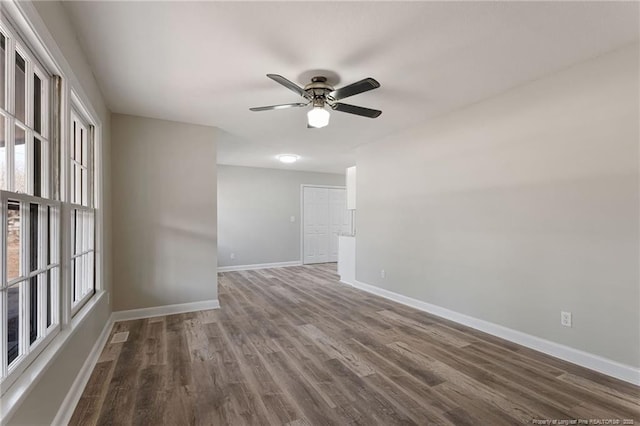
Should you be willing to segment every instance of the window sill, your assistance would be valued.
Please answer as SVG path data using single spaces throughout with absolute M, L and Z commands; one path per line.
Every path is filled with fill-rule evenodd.
M 57 334 L 44 350 L 39 355 L 25 370 L 7 390 L 2 394 L 0 406 L 0 424 L 4 424 L 13 415 L 15 411 L 33 388 L 39 381 L 50 366 L 56 359 L 86 319 L 96 308 L 106 296 L 106 291 L 98 291 L 83 307 L 73 318 L 69 324 Z

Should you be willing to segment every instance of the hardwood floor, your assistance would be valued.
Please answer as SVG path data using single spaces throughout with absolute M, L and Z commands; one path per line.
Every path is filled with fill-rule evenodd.
M 224 273 L 219 274 L 219 297 L 222 309 L 116 323 L 112 333 L 129 331 L 126 343 L 107 343 L 71 420 L 72 425 L 114 424 L 165 425 L 340 425 L 349 424 L 376 425 L 412 424 L 509 425 L 548 420 L 583 420 L 596 424 L 624 424 L 624 419 L 640 423 L 640 388 L 358 290 L 339 283 L 334 264 Z M 593 423 L 610 419 L 620 423 Z

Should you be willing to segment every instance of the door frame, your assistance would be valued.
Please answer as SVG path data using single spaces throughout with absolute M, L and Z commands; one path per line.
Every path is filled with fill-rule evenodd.
M 346 192 L 346 186 L 338 186 L 315 184 L 300 184 L 300 220 L 299 218 L 300 225 L 300 261 L 301 265 L 305 265 L 304 260 L 304 189 L 308 187 L 311 188 L 344 189 Z

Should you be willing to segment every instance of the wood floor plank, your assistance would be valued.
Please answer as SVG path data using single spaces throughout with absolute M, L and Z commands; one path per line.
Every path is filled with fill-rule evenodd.
M 640 388 L 446 320 L 338 283 L 334 263 L 218 274 L 220 309 L 116 323 L 71 419 L 70 425 L 281 425 L 300 426 L 323 425 L 496 425 L 531 424 L 533 420 L 628 419 L 640 424 Z M 111 335 L 129 331 L 129 339 L 123 343 L 111 343 Z
M 166 395 L 164 389 L 164 367 L 159 365 L 149 365 L 140 371 L 138 386 L 139 390 L 136 395 L 133 413 L 133 419 L 132 423 L 135 425 L 156 424 L 162 424 L 165 415 L 164 412 L 166 407 L 165 400 Z
M 378 393 L 386 395 L 396 408 L 403 411 L 410 418 L 418 424 L 431 424 L 448 425 L 452 423 L 445 418 L 441 413 L 423 400 L 419 401 L 411 397 L 404 389 L 393 382 L 394 381 L 383 374 L 379 373 L 374 375 L 368 376 L 363 379 L 367 386 L 377 390 Z
M 124 343 L 119 355 L 108 387 L 107 394 L 101 408 L 97 424 L 132 424 L 138 375 L 142 361 L 145 329 L 147 325 L 147 320 L 140 321 L 131 321 L 128 327 L 129 335 L 128 345 Z
M 338 424 L 335 412 L 332 410 L 333 402 L 328 403 L 323 397 L 305 377 L 299 374 L 299 372 L 287 359 L 285 355 L 279 352 L 264 355 L 275 374 L 280 380 L 290 396 L 296 402 L 298 409 L 302 411 L 305 417 L 314 424 Z
M 284 353 L 292 358 L 295 365 L 301 371 L 313 382 L 318 384 L 320 391 L 329 405 L 334 407 L 341 406 L 346 402 L 357 400 L 356 396 L 351 394 L 342 383 L 330 374 L 323 365 L 331 358 L 316 345 L 311 343 L 305 336 L 301 336 L 294 333 L 289 333 L 275 342 L 281 350 Z
M 207 361 L 198 359 L 192 361 L 193 382 L 192 393 L 194 422 L 201 425 L 212 424 L 225 424 L 235 419 L 235 413 L 231 401 L 229 393 L 225 391 L 222 386 L 225 382 L 219 369 L 220 365 L 213 358 Z
M 486 400 L 474 397 L 464 389 L 449 383 L 445 383 L 439 385 L 437 390 L 439 394 L 448 399 L 457 401 L 458 407 L 446 413 L 449 419 L 457 421 L 462 418 L 474 421 L 470 424 L 477 425 L 480 419 L 481 424 L 500 426 L 512 426 L 524 423 L 520 420 L 515 418 L 510 415 Z M 528 421 L 523 424 L 532 423 Z M 451 415 L 454 413 L 458 415 Z
M 375 370 L 365 362 L 364 362 L 356 355 L 345 346 L 336 340 L 328 336 L 312 324 L 306 324 L 298 328 L 301 330 L 311 338 L 332 359 L 338 359 L 344 363 L 349 368 L 361 377 L 367 376 L 375 373 Z
M 331 359 L 325 362 L 325 365 L 328 370 L 351 390 L 353 394 L 359 397 L 353 405 L 360 405 L 362 411 L 368 411 L 375 421 L 375 424 L 395 425 L 398 424 L 417 424 L 414 420 L 407 416 L 405 409 L 399 410 L 395 408 L 390 400 L 384 395 L 377 391 L 374 387 L 368 386 L 363 377 L 358 376 L 339 359 Z
M 547 418 L 567 418 L 568 412 L 565 407 L 558 404 L 553 398 L 549 398 L 543 391 L 539 392 L 540 388 L 535 379 L 531 378 L 523 383 L 523 379 L 519 376 L 511 374 L 489 358 L 480 358 L 473 355 L 468 350 L 456 352 L 423 342 L 408 338 L 410 345 L 403 343 L 396 345 L 395 350 L 401 348 L 406 351 L 405 355 L 412 359 L 428 356 L 440 365 L 445 365 L 451 369 L 451 376 L 455 377 L 454 373 L 460 373 L 476 382 L 486 384 L 511 400 L 519 402 L 521 407 L 528 407 L 524 411 L 543 413 Z M 408 346 L 413 346 L 415 342 L 416 349 L 407 350 Z M 445 381 L 450 382 L 451 377 Z
M 198 406 L 196 404 L 196 394 L 190 391 L 188 386 L 177 384 L 167 388 L 166 395 L 166 404 L 165 417 L 162 424 L 169 425 L 184 425 L 207 424 L 196 422 L 196 415 Z M 117 424 L 115 423 L 106 423 L 109 424 Z
M 434 386 L 443 382 L 445 379 L 424 368 L 421 363 L 404 356 L 386 345 L 382 345 L 376 342 L 375 339 L 360 332 L 352 332 L 353 340 L 372 349 L 377 354 L 392 362 L 396 366 L 403 371 L 430 386 Z
M 603 397 L 619 404 L 624 405 L 631 409 L 640 406 L 640 392 L 638 392 L 634 395 L 627 392 L 622 392 L 614 388 L 600 384 L 582 377 L 576 376 L 570 373 L 563 373 L 558 379 L 579 387 L 587 391 L 597 393 L 599 398 Z
M 144 354 L 142 364 L 143 366 L 158 365 L 165 364 L 166 346 L 166 342 L 165 323 L 162 318 L 156 318 L 149 321 L 145 336 L 144 349 Z
M 443 329 L 434 324 L 425 325 L 419 322 L 403 316 L 392 311 L 386 310 L 378 312 L 378 313 L 386 318 L 419 331 L 427 335 L 430 340 L 438 341 L 444 344 L 454 346 L 460 348 L 464 347 L 470 344 L 468 340 L 461 339 Z
M 112 360 L 98 362 L 95 366 L 70 422 L 73 424 L 94 424 L 97 422 L 102 404 L 106 395 L 108 386 L 112 377 L 115 362 Z

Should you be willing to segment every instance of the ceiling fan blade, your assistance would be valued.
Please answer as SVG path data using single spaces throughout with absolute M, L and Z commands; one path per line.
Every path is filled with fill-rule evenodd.
M 268 77 L 280 84 L 286 87 L 292 91 L 307 99 L 311 99 L 311 95 L 305 92 L 303 88 L 294 83 L 282 76 L 275 74 L 267 74 L 267 78 Z
M 375 118 L 381 115 L 382 111 L 367 108 L 348 104 L 340 103 L 336 103 L 331 105 L 332 109 L 339 111 L 357 115 L 370 118 Z
M 366 78 L 357 82 L 338 89 L 333 91 L 327 95 L 335 100 L 339 100 L 361 93 L 378 88 L 380 87 L 380 83 L 372 78 Z
M 309 104 L 301 103 L 292 103 L 290 104 L 285 104 L 275 105 L 269 106 L 255 107 L 250 108 L 251 111 L 260 111 L 275 110 L 291 108 L 298 107 L 303 107 L 308 105 Z

